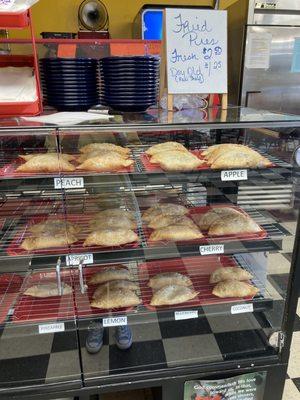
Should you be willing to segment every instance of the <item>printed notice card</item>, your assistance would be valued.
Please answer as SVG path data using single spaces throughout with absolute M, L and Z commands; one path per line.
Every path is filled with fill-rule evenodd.
M 267 373 L 263 370 L 262 372 L 258 372 L 241 375 L 227 379 L 217 380 L 209 380 L 189 381 L 185 382 L 184 391 L 184 400 L 263 400 Z
M 166 10 L 165 21 L 166 57 L 168 89 L 168 94 L 216 93 L 227 93 L 227 11 L 191 9 L 181 9 L 171 8 Z

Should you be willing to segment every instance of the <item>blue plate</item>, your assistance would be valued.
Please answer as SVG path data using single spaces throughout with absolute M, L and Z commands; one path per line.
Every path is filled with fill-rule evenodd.
M 137 79 L 139 78 L 133 79 L 127 79 L 123 78 L 117 79 L 118 78 L 112 79 L 114 78 L 109 79 L 105 78 L 101 79 L 101 83 L 108 87 L 112 86 L 123 85 L 134 86 L 143 85 L 143 84 L 148 86 L 151 85 L 154 87 L 159 84 L 159 79 L 153 78 L 155 79 Z
M 45 64 L 54 65 L 58 64 L 63 65 L 81 65 L 98 64 L 99 60 L 91 58 L 43 58 L 39 60 L 40 63 Z
M 132 61 L 159 61 L 159 57 L 150 55 L 146 55 L 142 56 L 108 56 L 101 59 L 99 60 L 104 62 L 109 61 Z
M 156 88 L 137 88 L 131 89 L 125 88 L 120 91 L 120 88 L 112 88 L 102 87 L 100 90 L 101 93 L 107 94 L 111 94 L 113 95 L 122 93 L 123 94 L 136 95 L 149 94 L 153 94 L 158 93 L 159 89 L 158 87 Z

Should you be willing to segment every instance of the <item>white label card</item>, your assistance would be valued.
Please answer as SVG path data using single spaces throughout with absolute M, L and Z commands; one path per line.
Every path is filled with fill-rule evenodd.
M 67 189 L 84 188 L 84 181 L 83 177 L 66 177 L 62 178 L 54 178 L 54 188 L 57 189 Z
M 224 244 L 213 244 L 211 245 L 204 245 L 199 247 L 200 254 L 203 255 L 219 254 L 223 254 L 224 252 Z
M 248 36 L 248 43 L 246 55 L 245 60 L 245 64 L 246 68 L 251 69 L 263 69 L 267 70 L 270 66 L 270 60 L 272 40 L 272 34 L 267 32 L 260 33 L 250 32 Z
M 240 169 L 238 170 L 229 170 L 221 171 L 221 181 L 232 181 L 247 180 L 248 178 L 247 170 L 245 168 L 244 170 Z
M 82 260 L 83 258 L 83 264 L 85 265 L 89 264 L 93 264 L 93 254 L 91 253 L 89 254 L 71 254 L 66 256 L 66 265 L 69 266 L 74 266 L 79 265 L 81 259 Z
M 165 12 L 165 25 L 167 72 L 168 92 L 172 94 L 215 93 L 227 93 L 227 11 L 221 10 L 188 9 L 180 8 L 167 8 Z
M 175 311 L 174 314 L 175 320 L 181 320 L 194 319 L 198 318 L 198 310 L 188 310 L 184 311 Z
M 116 316 L 118 317 L 113 317 L 103 318 L 103 327 L 121 326 L 123 326 L 127 325 L 127 316 Z
M 253 304 L 253 303 L 249 304 L 243 304 L 235 305 L 231 307 L 231 314 L 237 314 L 248 313 L 252 313 L 254 311 Z
M 63 323 L 54 323 L 50 324 L 47 324 L 39 325 L 39 334 L 53 333 L 58 332 L 64 332 L 65 330 L 65 324 Z

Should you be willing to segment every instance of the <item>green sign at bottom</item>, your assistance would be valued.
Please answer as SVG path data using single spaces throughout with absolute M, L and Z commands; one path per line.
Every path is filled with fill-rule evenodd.
M 246 374 L 220 380 L 209 380 L 189 381 L 185 382 L 184 393 L 184 400 L 263 400 L 266 380 L 267 372 L 263 371 L 264 372 L 258 372 Z

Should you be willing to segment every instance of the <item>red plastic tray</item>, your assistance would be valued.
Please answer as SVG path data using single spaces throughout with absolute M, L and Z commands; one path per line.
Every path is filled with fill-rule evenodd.
M 33 56 L 9 55 L 2 55 L 0 58 L 0 73 L 1 71 L 1 67 L 16 66 L 14 67 L 28 66 L 32 67 L 35 73 L 36 87 L 37 99 L 31 102 L 0 102 L 0 117 L 25 116 L 32 116 L 40 114 L 42 111 L 42 106 L 40 98 L 39 81 L 39 73 L 36 61 Z
M 209 241 L 210 242 L 215 240 L 220 241 L 220 240 L 224 241 L 233 240 L 256 240 L 263 239 L 267 236 L 267 232 L 260 226 L 261 231 L 256 233 L 244 233 L 224 235 L 213 236 L 209 235 L 204 231 L 202 232 Z M 233 205 L 228 206 L 228 204 L 220 204 L 216 205 L 210 206 L 195 207 L 190 209 L 189 216 L 193 219 L 194 215 L 204 214 L 214 208 L 218 208 L 222 207 L 227 208 L 231 208 L 236 210 L 248 217 L 250 216 L 241 208 L 237 206 L 231 206 Z
M 140 158 L 147 173 L 148 172 L 163 172 L 165 171 L 161 168 L 159 163 L 151 163 L 150 161 L 150 157 L 145 153 L 140 154 Z M 197 156 L 200 160 L 204 160 L 203 156 L 202 158 L 201 156 L 202 150 L 193 150 L 189 152 Z M 204 163 L 194 170 L 196 171 L 199 170 L 206 170 L 210 168 L 208 164 Z
M 14 13 L 0 12 L 0 29 L 11 28 L 17 29 L 20 28 L 24 28 L 29 26 L 29 14 L 28 10 L 17 13 Z
M 99 175 L 105 174 L 104 175 L 115 173 L 133 173 L 135 170 L 135 164 L 128 167 L 122 168 L 116 171 L 106 172 L 89 171 L 81 170 L 76 170 L 72 172 L 63 172 L 65 171 L 49 173 L 41 172 L 36 172 L 28 173 L 15 171 L 19 166 L 25 163 L 25 161 L 18 157 L 13 159 L 8 163 L 1 168 L 0 169 L 0 176 L 4 176 L 10 178 L 26 178 L 34 176 L 50 176 L 57 177 L 60 173 L 66 176 L 79 176 L 77 175 L 83 176 L 95 173 Z M 70 162 L 75 166 L 79 165 L 73 161 Z
M 218 257 L 214 256 L 207 256 L 205 257 L 192 257 L 153 261 L 144 263 L 139 266 L 139 278 L 143 303 L 145 307 L 152 311 L 159 309 L 175 309 L 224 303 L 250 300 L 254 297 L 234 298 L 219 298 L 213 295 L 212 292 L 214 285 L 209 283 L 210 276 L 217 268 L 224 267 L 233 267 L 238 266 L 237 262 L 233 259 L 229 257 L 223 256 Z M 150 305 L 151 300 L 153 293 L 152 289 L 148 286 L 148 282 L 151 277 L 164 272 L 177 272 L 189 276 L 193 284 L 194 290 L 199 291 L 199 295 L 191 301 L 176 305 L 154 307 Z
M 23 277 L 19 275 L 7 273 L 0 276 L 0 323 L 4 322 L 10 309 L 13 305 L 19 294 L 19 292 L 23 282 Z
M 249 233 L 226 235 L 211 236 L 206 233 L 208 232 L 202 231 L 204 237 L 199 239 L 183 241 L 177 241 L 176 244 L 204 244 L 208 243 L 229 241 L 240 240 L 258 240 L 263 239 L 267 236 L 267 232 L 260 226 L 261 231 L 257 233 Z M 190 208 L 188 216 L 193 220 L 193 215 L 203 214 L 207 212 L 214 207 L 228 207 L 230 206 L 220 204 L 215 206 L 207 206 Z M 143 228 L 144 233 L 148 246 L 166 245 L 171 242 L 165 241 L 151 241 L 150 236 L 153 230 L 144 225 Z M 249 215 L 239 207 L 235 206 L 231 206 L 229 207 L 235 209 L 246 215 Z
M 78 317 L 92 317 L 96 315 L 113 314 L 118 314 L 128 312 L 134 309 L 134 307 L 115 308 L 110 310 L 102 309 L 91 307 L 90 303 L 92 300 L 93 293 L 100 284 L 89 285 L 85 293 L 81 294 L 80 287 L 78 271 L 73 271 L 75 301 L 77 313 Z M 87 283 L 90 277 L 97 272 L 99 272 L 103 267 L 107 267 L 107 265 L 103 266 L 89 267 L 84 267 L 83 271 L 84 281 Z
M 68 215 L 67 220 L 82 226 L 82 231 L 78 235 L 79 241 L 69 246 L 29 251 L 23 250 L 20 246 L 24 239 L 30 236 L 30 232 L 28 232 L 28 228 L 33 225 L 51 218 L 55 219 L 59 218 L 59 215 L 50 215 L 36 216 L 27 221 L 28 222 L 21 226 L 7 249 L 7 254 L 11 256 L 19 256 L 31 254 L 58 254 L 71 252 L 72 253 L 84 253 L 102 250 L 103 251 L 110 251 L 135 248 L 139 246 L 139 242 L 135 242 L 119 246 L 103 247 L 105 246 L 94 246 L 84 247 L 83 244 L 86 237 L 90 232 L 88 228 L 89 221 L 93 218 L 94 215 L 82 214 L 75 215 Z M 62 220 L 63 216 L 61 216 Z
M 163 172 L 165 171 L 161 168 L 159 163 L 151 163 L 150 161 L 150 157 L 145 153 L 140 154 L 140 158 L 147 173 L 148 172 Z M 192 150 L 189 152 L 197 156 L 200 160 L 205 161 L 204 155 L 203 157 L 201 153 L 205 150 Z M 202 165 L 195 169 L 195 171 L 199 170 L 211 170 L 210 165 L 205 162 Z M 270 166 L 264 168 L 271 168 L 276 167 L 276 164 L 272 163 L 271 162 Z M 224 168 L 227 169 L 231 169 L 229 168 Z M 214 170 L 212 171 L 216 171 L 218 170 Z
M 18 323 L 52 320 L 59 320 L 70 319 L 75 317 L 74 301 L 73 294 L 43 298 L 37 298 L 21 294 L 15 306 L 15 310 L 12 318 L 13 322 Z M 27 277 L 24 282 L 22 289 L 22 292 L 33 285 L 43 283 L 56 282 L 56 272 L 37 272 Z M 61 281 L 73 287 L 71 272 L 68 270 L 63 270 L 61 273 Z

